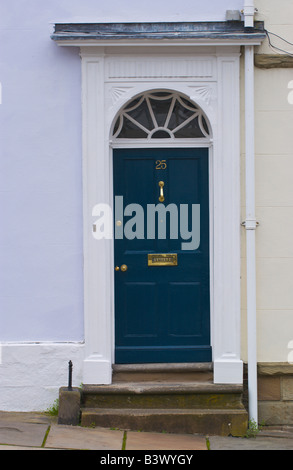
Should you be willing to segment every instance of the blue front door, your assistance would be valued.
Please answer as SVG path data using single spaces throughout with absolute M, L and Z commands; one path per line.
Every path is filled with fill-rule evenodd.
M 209 200 L 208 149 L 122 149 L 114 152 L 115 238 L 115 364 L 138 363 L 160 363 L 211 362 L 210 327 L 210 275 L 209 244 Z

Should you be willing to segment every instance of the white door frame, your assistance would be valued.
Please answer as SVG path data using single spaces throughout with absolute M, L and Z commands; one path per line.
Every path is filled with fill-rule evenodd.
M 184 94 L 201 107 L 210 122 L 213 132 L 210 173 L 212 229 L 211 240 L 212 265 L 211 274 L 211 321 L 214 375 L 214 383 L 243 383 L 243 364 L 240 357 L 240 145 L 239 46 L 192 48 L 191 53 L 186 49 L 170 48 L 162 54 L 156 49 L 135 50 L 124 47 L 119 51 L 90 46 L 81 48 L 83 93 L 83 172 L 84 202 L 84 284 L 85 306 L 85 353 L 83 382 L 87 384 L 111 384 L 114 347 L 114 279 L 113 240 L 95 241 L 92 231 L 93 223 L 92 209 L 98 202 L 112 204 L 113 177 L 111 131 L 115 118 L 121 109 L 133 96 L 151 89 L 165 89 L 174 90 Z

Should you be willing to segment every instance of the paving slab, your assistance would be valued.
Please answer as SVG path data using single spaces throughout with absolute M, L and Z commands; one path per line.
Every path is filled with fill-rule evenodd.
M 0 451 L 11 450 L 64 450 L 68 449 L 111 450 L 122 450 L 124 430 L 119 431 L 101 428 L 87 428 L 58 425 L 57 419 L 42 413 L 9 413 L 0 411 Z M 216 450 L 293 450 L 293 426 L 265 426 L 255 438 L 246 439 L 244 438 L 222 437 L 213 436 L 209 437 L 209 447 L 211 451 Z M 172 434 L 144 432 L 126 431 L 126 451 L 136 450 L 149 451 L 178 451 L 182 450 L 195 451 L 208 449 L 205 436 L 196 435 Z M 45 437 L 47 437 L 45 447 L 42 447 Z
M 202 436 L 190 435 L 167 434 L 161 433 L 153 433 L 131 432 L 127 432 L 126 446 L 126 450 L 170 450 L 174 451 L 179 450 L 207 450 L 206 438 Z
M 39 412 L 8 412 L 0 411 L 0 422 L 4 422 L 15 423 L 29 423 L 42 424 L 46 424 L 50 425 L 50 424 L 54 419 L 54 417 L 52 417 L 44 413 Z
M 0 445 L 0 451 L 37 451 L 52 450 L 52 451 L 57 449 L 46 449 L 38 447 L 30 447 L 12 446 Z
M 293 439 L 285 438 L 282 439 L 278 438 L 267 438 L 263 437 L 249 438 L 217 437 L 209 437 L 210 445 L 210 451 L 233 450 L 242 450 L 240 451 L 249 450 L 269 450 L 293 450 Z
M 260 431 L 258 435 L 260 437 L 265 437 L 284 438 L 289 438 L 293 439 L 293 426 L 287 425 L 281 425 L 279 426 L 264 426 Z
M 49 425 L 45 423 L 34 423 L 18 422 L 14 420 L 10 422 L 6 420 L 0 420 L 0 443 L 2 444 L 28 447 L 41 447 L 45 438 Z
M 102 428 L 86 428 L 52 424 L 45 446 L 46 449 L 52 448 L 59 449 L 86 450 L 122 450 L 124 432 L 122 431 L 111 430 Z

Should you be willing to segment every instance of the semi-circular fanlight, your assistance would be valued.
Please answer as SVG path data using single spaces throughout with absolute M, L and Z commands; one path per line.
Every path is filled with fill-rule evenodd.
M 147 92 L 137 97 L 123 108 L 115 124 L 113 134 L 113 139 L 210 139 L 210 131 L 206 120 L 201 109 L 196 107 L 193 103 L 188 100 L 181 94 L 164 91 Z

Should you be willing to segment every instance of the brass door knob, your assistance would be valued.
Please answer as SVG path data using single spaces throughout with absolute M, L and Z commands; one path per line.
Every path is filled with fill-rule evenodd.
M 121 271 L 124 272 L 126 272 L 128 270 L 128 266 L 126 265 L 122 265 L 121 267 Z
M 120 269 L 117 265 L 115 268 L 116 273 L 117 272 L 121 270 Z

